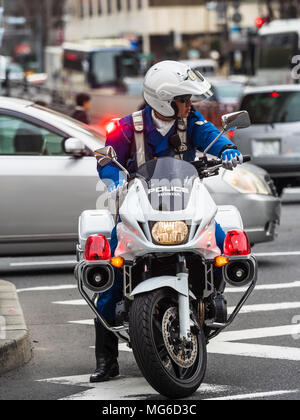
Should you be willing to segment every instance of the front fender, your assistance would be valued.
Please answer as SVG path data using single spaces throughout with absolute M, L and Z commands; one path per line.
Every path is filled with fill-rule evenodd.
M 168 287 L 172 289 L 178 293 L 186 297 L 189 295 L 194 299 L 196 299 L 193 293 L 189 291 L 188 284 L 188 274 L 183 273 L 176 276 L 163 276 L 151 278 L 141 283 L 132 291 L 131 296 L 134 297 L 134 296 L 148 292 L 162 288 Z

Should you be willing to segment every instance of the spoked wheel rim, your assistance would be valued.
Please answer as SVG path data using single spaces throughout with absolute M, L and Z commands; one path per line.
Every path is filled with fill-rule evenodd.
M 193 335 L 190 344 L 182 342 L 179 337 L 179 330 L 178 305 L 175 298 L 163 296 L 158 296 L 152 314 L 152 338 L 155 345 L 156 351 L 162 365 L 167 374 L 174 380 L 178 382 L 187 384 L 195 379 L 198 375 L 201 368 L 203 356 L 198 337 Z

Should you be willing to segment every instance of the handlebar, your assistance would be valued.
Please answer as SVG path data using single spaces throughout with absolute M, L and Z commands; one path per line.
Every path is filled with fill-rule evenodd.
M 197 170 L 200 178 L 204 178 L 215 175 L 218 175 L 219 171 L 219 169 L 223 166 L 223 162 L 221 158 L 216 159 L 212 159 L 208 160 L 207 156 L 203 156 L 203 157 L 198 160 L 199 161 L 192 162 L 193 165 Z M 249 155 L 244 155 L 243 158 L 243 163 L 246 163 L 251 161 L 251 156 Z

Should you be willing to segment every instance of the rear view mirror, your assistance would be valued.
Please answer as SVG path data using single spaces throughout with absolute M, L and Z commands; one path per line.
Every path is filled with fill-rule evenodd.
M 84 153 L 86 148 L 82 141 L 78 139 L 74 138 L 70 138 L 66 140 L 65 141 L 63 145 L 64 151 L 68 154 L 77 157 L 82 156 Z
M 239 129 L 248 128 L 251 124 L 250 118 L 248 112 L 246 111 L 241 111 L 233 113 L 222 116 L 222 125 L 224 130 L 227 131 L 231 129 Z
M 108 146 L 103 148 L 95 150 L 94 153 L 97 159 L 98 164 L 100 167 L 104 167 L 110 163 L 112 162 L 118 166 L 126 175 L 128 177 L 130 176 L 128 171 L 117 161 L 117 154 L 113 147 L 112 146 Z
M 94 153 L 96 156 L 98 163 L 103 167 L 107 165 L 109 163 L 116 160 L 117 159 L 117 155 L 113 147 L 112 146 L 108 146 L 100 149 L 97 149 Z

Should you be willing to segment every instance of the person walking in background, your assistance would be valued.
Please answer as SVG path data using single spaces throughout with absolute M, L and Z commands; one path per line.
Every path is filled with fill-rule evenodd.
M 76 107 L 74 112 L 71 117 L 85 124 L 90 124 L 90 120 L 88 114 L 89 109 L 90 111 L 91 103 L 91 98 L 88 94 L 82 93 L 81 93 L 76 96 Z

